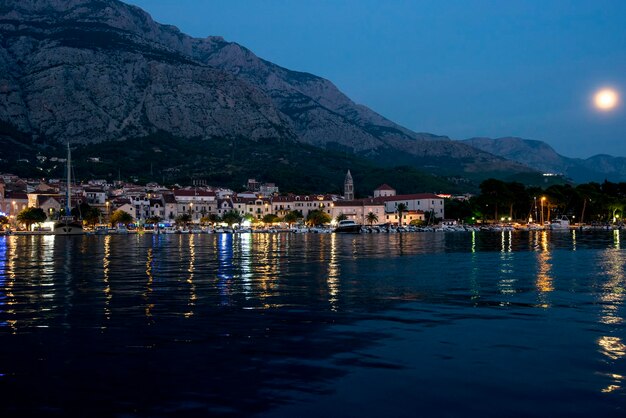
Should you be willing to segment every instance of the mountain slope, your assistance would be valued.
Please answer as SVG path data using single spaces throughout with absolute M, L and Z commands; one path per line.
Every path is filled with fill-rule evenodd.
M 447 138 L 413 132 L 390 121 L 364 106 L 355 104 L 329 81 L 310 74 L 291 71 L 259 58 L 246 48 L 218 37 L 198 39 L 187 36 L 172 26 L 158 24 L 139 8 L 113 0 L 0 0 L 0 120 L 22 134 L 53 141 L 82 143 L 135 138 L 161 131 L 180 137 L 270 139 L 277 141 L 293 141 L 365 155 L 382 163 L 395 164 L 398 157 L 408 164 L 443 174 L 522 171 L 529 172 L 528 168 Z
M 585 159 L 565 157 L 557 153 L 554 149 L 544 142 L 513 137 L 495 138 L 473 138 L 461 141 L 467 144 L 528 166 L 545 173 L 561 173 L 577 182 L 602 181 L 607 180 L 615 182 L 626 181 L 626 158 L 603 155 L 598 155 Z

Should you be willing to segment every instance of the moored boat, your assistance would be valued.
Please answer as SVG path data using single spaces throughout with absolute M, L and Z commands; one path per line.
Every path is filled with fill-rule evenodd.
M 341 220 L 333 231 L 335 233 L 360 233 L 361 231 L 361 225 L 352 220 Z
M 62 217 L 54 224 L 52 232 L 56 235 L 82 235 L 86 232 L 83 229 L 82 222 L 74 218 L 71 214 L 71 157 L 69 143 L 68 141 L 67 148 L 67 178 L 66 195 L 65 216 Z
M 558 219 L 556 219 L 551 222 L 550 221 L 549 228 L 552 230 L 560 230 L 562 231 L 569 230 L 570 226 L 570 222 L 567 216 L 563 215 Z

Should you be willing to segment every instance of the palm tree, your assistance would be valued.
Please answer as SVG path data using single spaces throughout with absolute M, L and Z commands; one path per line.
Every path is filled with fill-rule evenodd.
M 236 224 L 241 222 L 243 218 L 238 212 L 234 210 L 230 210 L 223 215 L 222 220 L 227 223 L 230 228 L 234 224 Z
M 366 216 L 367 223 L 368 221 L 371 227 L 374 224 L 372 223 L 378 222 L 378 217 L 375 213 L 371 212 L 369 212 Z
M 396 208 L 398 213 L 399 225 L 400 226 L 402 226 L 402 219 L 403 213 L 407 211 L 407 205 L 403 203 L 399 203 Z
M 117 210 L 111 215 L 110 220 L 112 226 L 116 226 L 118 224 L 123 224 L 126 226 L 131 223 L 133 222 L 133 216 L 128 213 L 122 210 Z
M 337 223 L 341 222 L 340 221 L 346 220 L 349 218 L 344 213 L 340 213 L 336 218 Z
M 176 224 L 181 225 L 186 225 L 190 223 L 192 219 L 191 215 L 188 213 L 182 213 L 178 216 L 177 216 L 175 220 Z
M 267 224 L 271 224 L 276 222 L 280 219 L 279 218 L 277 215 L 273 214 L 268 214 L 263 217 L 262 221 Z
M 321 210 L 312 210 L 307 216 L 307 221 L 310 225 L 317 226 L 322 225 L 328 223 L 332 220 L 331 216 Z
M 43 222 L 48 218 L 45 213 L 41 208 L 27 207 L 20 212 L 17 216 L 17 220 L 22 223 L 26 225 L 28 231 L 31 225 Z
M 288 223 L 289 227 L 291 227 L 293 223 L 297 222 L 298 220 L 303 218 L 301 212 L 297 211 L 291 211 L 285 215 L 283 221 L 287 223 Z

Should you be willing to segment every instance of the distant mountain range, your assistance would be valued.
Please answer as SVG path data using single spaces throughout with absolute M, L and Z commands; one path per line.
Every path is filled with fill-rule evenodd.
M 617 182 L 626 181 L 626 157 L 614 157 L 607 155 L 598 155 L 585 159 L 563 157 L 545 142 L 514 137 L 494 138 L 473 138 L 462 141 L 463 143 L 525 165 L 545 173 L 555 173 L 562 174 L 576 182 L 587 182 L 592 181 L 601 182 L 605 180 Z
M 45 153 L 50 144 L 65 143 L 94 145 L 109 141 L 127 141 L 126 147 L 132 147 L 149 137 L 151 142 L 173 138 L 206 142 L 199 148 L 207 160 L 222 161 L 220 156 L 210 155 L 247 140 L 263 144 L 265 155 L 304 144 L 326 151 L 368 159 L 378 167 L 411 166 L 427 173 L 473 183 L 489 176 L 504 178 L 537 178 L 537 171 L 562 173 L 576 181 L 626 179 L 625 159 L 599 155 L 585 160 L 562 157 L 545 143 L 515 138 L 477 138 L 456 142 L 444 136 L 415 132 L 396 124 L 364 106 L 356 104 L 329 81 L 311 74 L 289 70 L 260 58 L 241 45 L 214 36 L 200 39 L 186 35 L 173 26 L 158 24 L 143 10 L 116 0 L 0 0 L 0 146 L 3 150 L 0 160 L 19 159 L 27 154 Z M 339 168 L 325 166 L 326 154 L 318 153 L 319 170 L 333 171 Z M 159 158 L 159 169 L 185 170 L 189 167 L 165 167 L 169 160 Z M 184 148 L 178 147 L 177 158 L 184 156 Z M 228 165 L 236 166 L 241 159 L 233 159 Z M 153 159 L 148 152 L 139 158 Z M 312 147 L 307 153 L 317 153 Z
M 156 23 L 142 9 L 114 0 L 0 0 L 0 145 L 27 146 L 32 150 L 45 144 L 69 141 L 76 144 L 99 143 L 110 140 L 135 140 L 161 132 L 182 138 L 210 141 L 228 141 L 239 138 L 256 141 L 263 140 L 265 149 L 275 143 L 295 142 L 364 157 L 382 166 L 409 165 L 440 176 L 459 176 L 477 179 L 492 175 L 533 174 L 535 170 L 446 137 L 414 132 L 390 121 L 366 107 L 354 103 L 329 81 L 311 74 L 289 70 L 257 57 L 247 48 L 219 37 L 193 38 L 170 26 Z

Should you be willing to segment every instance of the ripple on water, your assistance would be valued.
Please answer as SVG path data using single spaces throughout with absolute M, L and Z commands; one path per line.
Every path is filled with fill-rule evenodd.
M 0 392 L 13 402 L 2 404 L 3 416 L 50 416 L 83 415 L 98 403 L 102 416 L 184 416 L 268 414 L 274 416 L 302 416 L 337 415 L 338 404 L 346 415 L 379 416 L 414 416 L 417 410 L 429 416 L 479 415 L 574 416 L 621 416 L 624 396 L 625 356 L 624 309 L 626 256 L 621 247 L 621 231 L 561 233 L 374 234 L 355 236 L 316 234 L 273 234 L 47 237 L 0 237 Z

